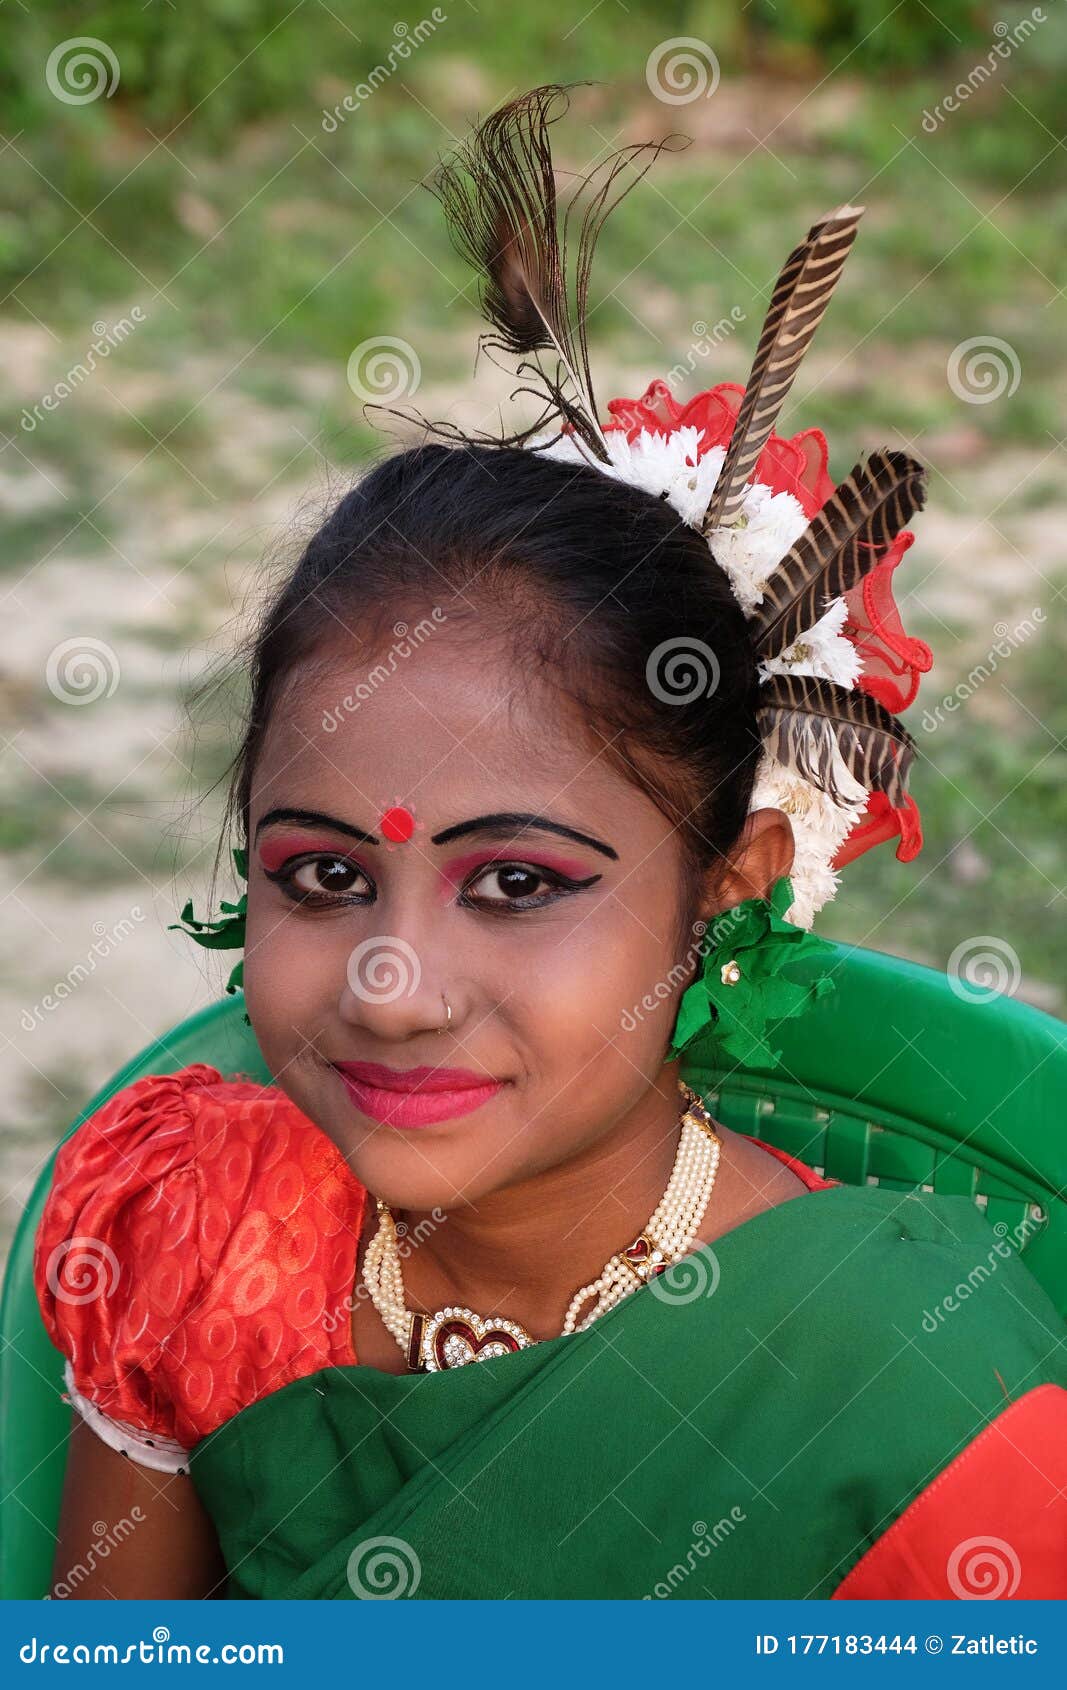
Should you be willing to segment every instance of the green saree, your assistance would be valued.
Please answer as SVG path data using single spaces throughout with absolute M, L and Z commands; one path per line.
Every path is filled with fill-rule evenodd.
M 231 1598 L 455 1598 L 826 1597 L 936 1475 L 1014 1399 L 1042 1384 L 1067 1385 L 1064 1322 L 1018 1258 L 1002 1260 L 950 1317 L 934 1319 L 930 1311 L 989 1254 L 994 1232 L 969 1200 L 843 1186 L 786 1202 L 757 1216 L 690 1258 L 688 1288 L 644 1287 L 584 1333 L 544 1342 L 520 1353 L 442 1373 L 395 1376 L 362 1366 L 323 1368 L 252 1404 L 202 1440 L 191 1453 L 190 1474 L 220 1534 Z

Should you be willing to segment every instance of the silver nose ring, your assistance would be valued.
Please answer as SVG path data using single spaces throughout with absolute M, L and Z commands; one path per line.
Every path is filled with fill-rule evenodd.
M 439 1034 L 445 1031 L 446 1027 L 450 1026 L 452 1018 L 452 1009 L 442 991 L 442 1000 L 445 1004 L 447 1015 L 445 1026 L 437 1029 Z

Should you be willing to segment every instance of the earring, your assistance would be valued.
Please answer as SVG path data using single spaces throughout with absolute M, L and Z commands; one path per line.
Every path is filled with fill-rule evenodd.
M 442 999 L 445 1004 L 447 1015 L 446 1023 L 444 1027 L 438 1027 L 437 1032 L 439 1034 L 445 1031 L 447 1027 L 450 1027 L 452 1019 L 452 1008 L 442 991 Z

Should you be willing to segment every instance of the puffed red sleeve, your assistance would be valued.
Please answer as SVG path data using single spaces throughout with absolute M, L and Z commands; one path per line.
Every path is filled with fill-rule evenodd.
M 140 1463 L 161 1471 L 184 1472 L 189 1454 L 175 1434 L 175 1415 L 161 1364 L 169 1337 L 202 1293 L 194 1099 L 198 1088 L 221 1080 L 217 1070 L 198 1063 L 176 1074 L 145 1077 L 113 1096 L 61 1146 L 35 1242 L 34 1275 L 41 1314 L 52 1342 L 65 1357 L 64 1378 L 70 1404 L 106 1442 Z

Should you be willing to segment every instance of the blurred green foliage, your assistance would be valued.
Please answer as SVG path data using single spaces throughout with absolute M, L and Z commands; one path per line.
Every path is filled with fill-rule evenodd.
M 785 6 L 770 0 L 756 0 L 750 8 L 750 31 L 774 59 L 784 60 L 788 52 L 801 49 L 838 62 L 847 54 L 858 71 L 887 68 L 913 69 L 934 67 L 952 57 L 955 51 L 979 44 L 992 18 L 988 8 L 968 0 L 940 0 L 932 7 L 919 0 L 907 0 L 893 8 L 881 0 L 790 0 Z M 892 28 L 885 27 L 891 16 Z
M 292 7 L 273 0 L 182 0 L 179 10 L 155 0 L 80 4 L 75 0 L 35 0 L 32 10 L 7 8 L 3 82 L 8 124 L 17 129 L 50 122 L 55 114 L 43 85 L 42 67 L 53 45 L 78 36 L 107 42 L 121 64 L 119 103 L 150 127 L 177 125 L 196 113 L 199 128 L 221 144 L 234 126 L 286 110 L 323 68 L 371 66 L 385 57 L 403 29 L 419 22 L 376 0 L 330 8 L 313 0 Z M 564 19 L 556 7 L 507 8 L 506 19 L 490 12 L 444 13 L 450 53 L 473 54 L 487 71 L 515 68 L 555 78 L 585 41 L 594 44 L 602 75 L 618 74 L 633 57 L 633 42 L 685 36 L 706 42 L 736 71 L 807 72 L 816 58 L 828 65 L 847 59 L 852 72 L 934 69 L 987 39 L 994 18 L 988 7 L 969 0 L 903 0 L 895 6 L 885 0 L 756 0 L 744 10 L 723 0 L 630 0 L 622 10 L 610 0 L 598 17 Z

